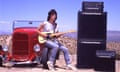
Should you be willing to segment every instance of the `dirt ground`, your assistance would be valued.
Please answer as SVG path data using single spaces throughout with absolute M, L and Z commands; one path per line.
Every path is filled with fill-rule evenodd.
M 20 67 L 22 66 L 19 66 L 10 68 L 0 67 L 0 72 L 53 72 L 46 69 L 40 68 L 42 67 L 34 66 L 35 67 L 28 66 L 24 66 Z M 59 67 L 57 67 L 55 72 L 73 72 L 75 71 L 65 69 L 65 64 L 63 55 L 61 55 L 60 58 L 56 63 L 56 65 Z M 79 69 L 75 72 L 97 72 L 93 70 L 95 69 Z M 117 60 L 116 63 L 116 72 L 120 72 L 120 61 Z M 72 65 L 75 66 L 76 64 L 76 55 L 72 55 Z

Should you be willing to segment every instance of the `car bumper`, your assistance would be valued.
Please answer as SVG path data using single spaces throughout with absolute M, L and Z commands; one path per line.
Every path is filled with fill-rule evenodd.
M 27 61 L 23 62 L 10 62 L 13 64 L 28 64 L 39 63 L 36 61 Z
M 3 63 L 2 65 L 6 67 L 11 67 L 15 65 L 26 64 L 40 64 L 36 61 L 27 61 L 23 62 L 11 62 Z

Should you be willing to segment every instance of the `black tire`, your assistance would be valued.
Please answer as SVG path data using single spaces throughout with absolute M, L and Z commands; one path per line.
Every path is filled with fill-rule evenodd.
M 0 68 L 2 65 L 2 58 L 0 58 Z
M 2 51 L 2 46 L 0 44 L 0 51 Z
M 0 56 L 0 66 L 2 66 L 2 58 Z M 2 51 L 2 46 L 0 44 L 0 51 Z

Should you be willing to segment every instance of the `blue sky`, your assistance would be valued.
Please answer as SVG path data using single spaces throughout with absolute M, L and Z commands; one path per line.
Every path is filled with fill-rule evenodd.
M 119 9 L 120 4 L 120 0 L 0 0 L 0 31 L 5 31 L 12 32 L 12 21 L 15 20 L 46 20 L 48 11 L 51 9 L 56 9 L 58 13 L 58 18 L 57 23 L 59 24 L 60 28 L 61 31 L 66 30 L 73 29 L 77 29 L 77 14 L 80 9 L 81 11 L 81 5 L 82 1 L 103 1 L 104 3 L 104 10 L 108 12 L 107 26 L 107 30 L 115 30 L 120 31 L 120 19 L 119 21 L 120 13 L 119 15 L 120 11 L 120 7 Z

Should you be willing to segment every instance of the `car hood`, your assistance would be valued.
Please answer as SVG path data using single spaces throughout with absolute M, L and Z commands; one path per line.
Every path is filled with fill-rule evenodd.
M 36 31 L 37 27 L 19 27 L 21 28 L 16 28 L 14 29 L 14 33 L 36 33 Z

